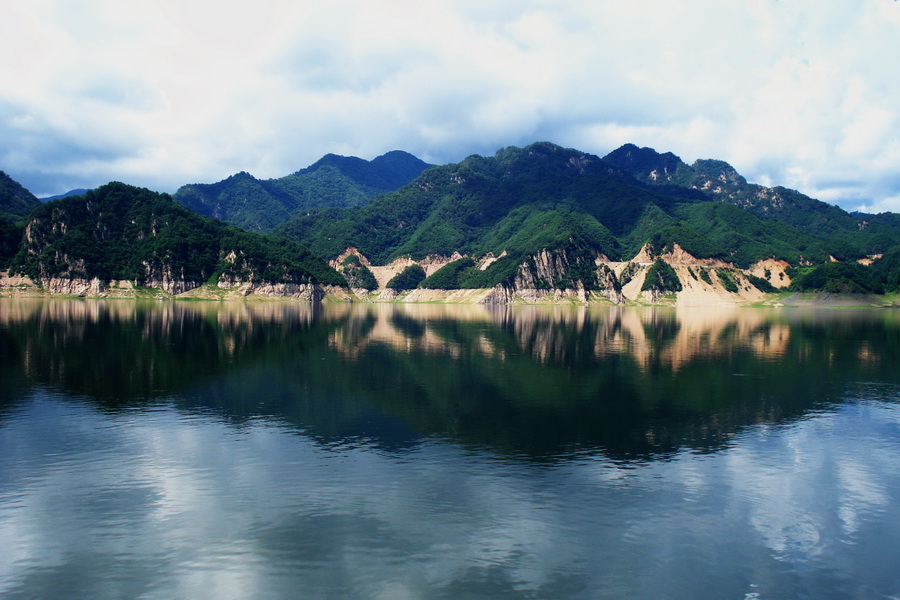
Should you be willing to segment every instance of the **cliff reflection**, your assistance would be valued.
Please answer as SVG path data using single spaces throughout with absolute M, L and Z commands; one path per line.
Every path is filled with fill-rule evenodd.
M 347 358 L 356 357 L 370 345 L 385 344 L 401 352 L 424 352 L 458 358 L 464 352 L 503 359 L 510 354 L 526 354 L 539 363 L 546 364 L 599 360 L 625 354 L 646 370 L 663 365 L 675 371 L 697 360 L 709 360 L 726 357 L 737 346 L 748 349 L 761 359 L 778 360 L 788 351 L 792 323 L 803 323 L 803 314 L 791 316 L 763 310 L 758 311 L 729 308 L 693 309 L 627 308 L 615 307 L 604 310 L 567 307 L 513 307 L 401 305 L 373 305 L 354 313 L 359 322 L 334 332 L 329 343 Z M 864 355 L 873 359 L 871 350 L 862 349 Z
M 621 459 L 660 458 L 684 447 L 715 451 L 746 425 L 783 422 L 843 400 L 847 387 L 857 381 L 897 382 L 900 319 L 891 311 L 668 310 L 664 309 L 416 305 L 318 305 L 302 303 L 181 303 L 1 299 L 0 308 L 0 366 L 4 379 L 2 404 L 21 402 L 35 384 L 96 400 L 105 411 L 132 408 L 147 400 L 171 402 L 188 410 L 210 408 L 233 423 L 263 417 L 277 419 L 328 445 L 363 439 L 399 451 L 431 436 L 489 448 L 510 456 L 550 457 L 563 453 L 599 450 Z

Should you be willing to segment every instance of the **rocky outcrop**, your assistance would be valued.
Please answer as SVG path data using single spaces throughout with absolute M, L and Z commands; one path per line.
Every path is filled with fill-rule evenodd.
M 395 301 L 401 299 L 407 302 L 459 301 L 492 304 L 555 302 L 564 300 L 587 303 L 593 299 L 604 298 L 614 303 L 624 302 L 624 297 L 615 272 L 604 255 L 582 248 L 573 247 L 551 250 L 547 249 L 526 258 L 517 268 L 513 280 L 476 293 L 472 290 L 438 290 L 401 293 L 386 288 L 387 281 L 408 266 L 418 263 L 430 276 L 441 267 L 465 257 L 457 251 L 451 255 L 429 255 L 419 261 L 406 257 L 397 259 L 385 266 L 373 266 L 367 258 L 351 247 L 331 262 L 331 266 L 340 265 L 350 255 L 358 255 L 360 263 L 367 266 L 376 277 L 378 288 L 374 293 L 356 294 L 379 301 Z M 490 253 L 482 257 L 472 257 L 478 269 L 484 271 L 498 260 L 507 256 L 505 250 L 498 257 Z
M 529 257 L 519 266 L 511 287 L 514 293 L 521 297 L 533 295 L 532 291 L 546 298 L 548 289 L 555 294 L 562 293 L 561 297 L 574 298 L 586 302 L 590 291 L 596 291 L 602 296 L 615 303 L 624 302 L 621 286 L 616 275 L 605 256 L 582 249 L 565 249 L 545 250 Z
M 237 282 L 221 281 L 216 285 L 221 289 L 236 291 L 243 296 L 285 297 L 311 301 L 321 301 L 326 295 L 326 290 L 318 284 L 275 283 L 257 282 Z
M 145 287 L 161 289 L 170 294 L 175 295 L 181 294 L 187 292 L 200 286 L 201 282 L 191 281 L 185 278 L 183 270 L 175 273 L 171 265 L 144 261 L 142 265 L 144 269 L 144 277 L 139 283 Z
M 428 255 L 417 263 L 424 268 L 427 277 L 431 275 L 441 268 L 452 262 L 464 258 L 464 256 L 458 252 L 454 252 L 451 256 L 448 257 L 444 255 L 432 254 Z
M 617 304 L 623 303 L 625 300 L 621 285 L 614 270 L 610 267 L 608 263 L 604 263 L 598 266 L 598 275 L 601 279 L 598 288 L 600 295 Z
M 187 297 L 213 299 L 252 297 L 289 298 L 313 302 L 320 301 L 327 297 L 338 300 L 351 301 L 355 299 L 354 295 L 344 288 L 308 283 L 301 284 L 289 283 L 248 282 L 237 280 L 220 281 L 216 287 L 226 293 L 222 296 L 200 291 L 209 287 L 196 282 L 157 279 L 145 282 L 140 287 L 134 280 L 104 281 L 99 279 L 51 277 L 41 278 L 34 282 L 30 278 L 0 273 L 0 289 L 6 295 L 42 295 L 46 294 L 94 298 L 132 298 L 145 295 L 153 288 L 159 292 L 149 292 L 159 297 L 183 295 Z
M 766 280 L 773 286 L 777 288 L 787 288 L 791 283 L 791 279 L 786 271 L 790 266 L 785 260 L 767 259 L 758 262 L 750 266 L 748 272 L 755 276 Z
M 519 266 L 512 286 L 517 289 L 531 289 L 552 287 L 560 282 L 565 273 L 569 270 L 569 261 L 564 252 L 545 250 L 531 256 Z
M 649 304 L 673 304 L 689 306 L 746 304 L 761 301 L 766 296 L 752 285 L 743 271 L 719 259 L 703 259 L 693 256 L 676 243 L 661 253 L 655 252 L 650 245 L 645 245 L 631 261 L 615 263 L 600 253 L 576 246 L 543 250 L 527 257 L 517 266 L 511 280 L 488 289 L 476 290 L 415 290 L 399 293 L 384 287 L 387 281 L 407 266 L 416 264 L 436 270 L 434 266 L 447 264 L 460 258 L 459 253 L 449 257 L 432 255 L 420 261 L 404 258 L 398 259 L 386 266 L 369 266 L 379 281 L 379 289 L 371 293 L 357 293 L 361 297 L 377 301 L 430 302 L 455 302 L 489 304 L 576 302 L 583 304 L 604 300 L 618 305 L 628 301 Z M 649 268 L 657 258 L 671 266 L 681 285 L 681 292 L 642 289 Z M 759 263 L 759 268 L 769 267 L 768 278 L 782 280 L 782 274 L 787 264 Z M 482 270 L 498 259 L 488 254 L 484 257 L 473 257 L 478 269 Z M 352 253 L 358 255 L 362 264 L 370 265 L 369 260 L 350 247 L 339 259 L 343 260 Z
M 489 293 L 480 300 L 479 304 L 491 304 L 502 305 L 512 303 L 515 298 L 515 294 L 512 288 L 500 285 L 498 285 L 491 289 Z
M 368 259 L 356 248 L 350 245 L 344 252 L 334 259 L 328 262 L 329 266 L 336 269 L 340 269 L 343 265 L 344 260 L 351 256 L 356 256 L 360 261 L 360 263 L 368 268 L 372 267 L 372 265 Z
M 493 253 L 489 253 L 477 261 L 477 266 L 478 270 L 483 271 L 490 267 L 494 263 L 498 260 L 507 256 L 507 252 L 505 250 L 499 255 L 495 257 Z
M 630 262 L 638 264 L 642 264 L 649 265 L 658 257 L 673 266 L 677 265 L 710 267 L 733 268 L 733 265 L 719 259 L 709 258 L 699 258 L 692 255 L 681 247 L 678 243 L 673 243 L 671 248 L 667 248 L 664 252 L 658 253 L 649 243 L 644 245 L 638 253 Z
M 84 297 L 93 296 L 100 296 L 106 288 L 106 284 L 97 278 L 90 279 L 78 278 L 69 279 L 56 277 L 58 278 L 41 278 L 36 282 L 47 291 L 54 294 Z

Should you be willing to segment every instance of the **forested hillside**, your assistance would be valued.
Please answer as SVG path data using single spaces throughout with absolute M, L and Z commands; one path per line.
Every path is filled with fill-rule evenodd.
M 430 254 L 482 256 L 488 254 L 505 256 L 472 280 L 461 272 L 446 276 L 466 287 L 496 284 L 509 279 L 517 267 L 545 249 L 562 252 L 572 276 L 601 257 L 615 261 L 631 260 L 646 244 L 659 255 L 676 244 L 695 257 L 717 259 L 745 270 L 763 259 L 781 260 L 795 267 L 818 265 L 830 260 L 853 261 L 880 254 L 900 244 L 900 226 L 895 215 L 858 216 L 783 188 L 770 189 L 750 184 L 723 161 L 698 161 L 692 168 L 673 155 L 626 145 L 605 159 L 546 143 L 537 143 L 525 148 L 505 148 L 492 157 L 472 156 L 459 163 L 432 168 L 406 187 L 377 198 L 364 207 L 309 211 L 276 228 L 275 233 L 304 243 L 321 256 L 334 257 L 351 245 L 378 265 L 405 255 L 418 260 Z
M 699 216 L 691 211 L 681 211 L 680 216 L 697 226 L 708 222 L 707 231 L 722 230 L 718 217 L 726 217 L 727 225 L 738 238 L 735 244 L 742 247 L 747 240 L 745 227 L 752 223 L 740 215 L 749 214 L 760 218 L 759 225 L 772 230 L 774 236 L 780 239 L 794 238 L 796 247 L 804 249 L 803 257 L 809 261 L 821 262 L 831 256 L 841 260 L 854 260 L 883 252 L 900 242 L 900 222 L 897 215 L 852 215 L 836 206 L 811 198 L 794 190 L 779 186 L 771 188 L 750 183 L 726 162 L 718 160 L 697 160 L 690 166 L 672 153 L 661 154 L 650 148 L 639 148 L 628 143 L 604 157 L 605 161 L 624 170 L 642 182 L 676 195 L 693 194 L 710 201 L 731 204 L 744 210 L 718 209 L 716 216 L 702 208 Z M 783 257 L 796 263 L 800 257 L 787 252 Z
M 586 243 L 609 256 L 618 256 L 635 243 L 626 235 L 656 201 L 665 202 L 665 196 L 635 183 L 629 175 L 605 165 L 596 157 L 546 144 L 535 144 L 524 149 L 510 148 L 498 152 L 494 157 L 472 156 L 460 163 L 432 168 L 413 182 L 395 192 L 380 197 L 356 210 L 325 210 L 299 216 L 276 230 L 280 235 L 306 240 L 320 255 L 333 256 L 350 244 L 379 263 L 404 255 L 419 257 L 432 253 L 528 253 L 570 239 Z
M 247 232 L 195 214 L 175 202 L 167 195 L 118 183 L 111 183 L 82 195 L 42 204 L 30 214 L 18 252 L 12 262 L 12 272 L 30 276 L 34 281 L 47 281 L 55 278 L 70 279 L 127 280 L 142 285 L 184 291 L 208 282 L 258 282 L 344 285 L 343 277 L 300 245 Z
M 329 154 L 307 168 L 278 179 L 260 180 L 245 172 L 239 173 L 215 184 L 192 184 L 181 187 L 174 196 L 175 200 L 201 215 L 212 217 L 250 231 L 267 232 L 302 211 L 332 207 L 350 207 L 363 205 L 377 195 L 394 190 L 414 179 L 430 165 L 403 151 L 392 151 L 369 161 L 354 157 L 346 157 Z
M 40 205 L 40 201 L 36 197 L 5 173 L 0 170 L 0 270 L 6 269 L 12 257 L 17 251 L 24 229 L 24 220 L 30 212 Z
M 40 204 L 40 200 L 11 178 L 4 172 L 0 170 L 0 219 L 12 220 L 13 221 L 20 220 L 25 217 Z

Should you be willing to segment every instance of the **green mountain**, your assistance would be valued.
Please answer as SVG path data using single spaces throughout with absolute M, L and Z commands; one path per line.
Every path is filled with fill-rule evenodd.
M 11 178 L 4 172 L 0 170 L 0 218 L 16 221 L 20 220 L 27 216 L 32 210 L 41 204 L 40 200 Z
M 457 263 L 425 280 L 420 287 L 440 287 L 439 282 L 453 282 L 460 287 L 487 287 L 510 280 L 523 265 L 534 274 L 546 268 L 534 263 L 547 250 L 550 261 L 560 261 L 552 283 L 535 275 L 535 285 L 553 288 L 581 281 L 587 289 L 603 284 L 604 274 L 594 266 L 605 259 L 629 261 L 647 244 L 656 256 L 678 245 L 695 257 L 723 260 L 745 270 L 762 259 L 778 259 L 795 266 L 821 264 L 831 259 L 852 260 L 887 251 L 900 243 L 900 222 L 896 216 L 850 215 L 843 210 L 784 188 L 767 188 L 749 183 L 723 161 L 698 161 L 690 167 L 674 155 L 625 145 L 605 159 L 542 142 L 523 148 L 505 148 L 492 157 L 472 156 L 461 162 L 432 168 L 399 190 L 379 197 L 362 207 L 310 210 L 275 228 L 274 233 L 303 243 L 320 256 L 335 257 L 351 245 L 377 265 L 406 255 L 417 260 L 431 254 L 450 255 L 457 252 L 465 256 L 505 255 L 483 272 L 471 264 Z
M 244 282 L 286 285 L 331 284 L 369 290 L 422 288 L 439 289 L 477 288 L 598 291 L 615 302 L 647 290 L 651 300 L 685 289 L 707 293 L 766 291 L 794 280 L 794 289 L 866 294 L 900 291 L 900 215 L 850 213 L 785 188 L 768 188 L 750 183 L 723 161 L 706 160 L 687 165 L 675 155 L 627 145 L 603 158 L 541 141 L 524 148 L 508 147 L 489 157 L 473 155 L 460 162 L 422 170 L 424 162 L 396 151 L 372 161 L 328 155 L 309 168 L 279 180 L 260 181 L 244 172 L 200 190 L 229 202 L 240 198 L 244 217 L 265 218 L 276 238 L 248 232 L 196 214 L 168 196 L 114 182 L 81 195 L 42 204 L 5 175 L 0 180 L 14 210 L 0 220 L 0 268 L 29 275 L 37 281 L 64 280 L 128 281 L 178 292 L 213 282 L 228 287 Z M 406 273 L 384 266 L 403 256 L 422 262 Z M 418 170 L 419 175 L 397 189 L 369 198 L 363 196 L 407 180 Z M 320 259 L 340 257 L 343 277 Z M 322 186 L 323 181 L 339 182 L 344 193 Z M 296 206 L 310 202 L 288 219 L 288 206 Z M 856 263 L 883 254 L 869 267 Z M 351 190 L 364 194 L 355 207 Z
M 170 196 L 118 183 L 110 183 L 85 194 L 39 205 L 31 214 L 26 226 L 26 234 L 13 261 L 11 271 L 30 276 L 36 283 L 56 279 L 97 279 L 104 281 L 128 280 L 144 286 L 165 288 L 169 292 L 186 291 L 207 282 L 235 282 L 346 285 L 340 275 L 302 246 L 243 231 L 214 220 L 197 215 L 172 200 Z
M 400 151 L 391 151 L 370 161 L 354 157 L 346 157 L 329 154 L 307 168 L 278 179 L 260 180 L 243 171 L 215 184 L 194 184 L 183 186 L 174 195 L 175 200 L 199 214 L 212 217 L 250 231 L 267 232 L 300 212 L 327 207 L 347 207 L 363 205 L 377 195 L 394 190 L 411 181 L 430 165 L 410 154 Z
M 352 180 L 365 189 L 377 194 L 395 190 L 413 180 L 431 165 L 404 151 L 394 150 L 369 161 L 356 157 L 348 157 L 332 154 L 328 154 L 307 168 L 297 171 L 294 175 L 299 176 L 311 174 L 323 168 L 333 168 Z
M 29 213 L 42 203 L 36 197 L 5 173 L 0 170 L 0 271 L 7 269 L 12 258 L 16 252 L 24 231 L 22 223 Z
M 823 251 L 840 260 L 852 260 L 883 252 L 900 242 L 896 219 L 874 215 L 852 215 L 838 207 L 809 197 L 799 192 L 779 186 L 771 188 L 747 182 L 728 162 L 713 159 L 698 160 L 689 166 L 673 153 L 661 154 L 650 148 L 639 148 L 632 144 L 626 144 L 604 157 L 605 161 L 622 169 L 643 183 L 660 188 L 677 195 L 696 194 L 708 200 L 719 201 L 735 205 L 760 218 L 767 227 L 789 226 L 805 235 L 797 239 L 798 245 L 808 249 L 804 258 L 821 263 Z M 691 215 L 683 215 L 689 221 Z M 815 243 L 824 239 L 826 243 Z
M 628 234 L 657 203 L 666 204 L 668 197 L 634 181 L 630 176 L 603 163 L 599 158 L 543 142 L 524 148 L 506 148 L 492 157 L 471 156 L 460 163 L 434 167 L 397 191 L 380 196 L 361 208 L 329 209 L 300 215 L 276 229 L 276 234 L 307 241 L 321 256 L 335 256 L 348 246 L 354 246 L 378 264 L 407 254 L 417 259 L 433 253 L 529 253 L 575 237 L 609 256 L 618 256 L 633 244 Z

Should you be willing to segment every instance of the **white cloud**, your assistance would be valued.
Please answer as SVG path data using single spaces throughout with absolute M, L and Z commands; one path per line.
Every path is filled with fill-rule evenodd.
M 830 4 L 760 0 L 748 3 L 585 0 L 560 4 L 541 0 L 484 3 L 444 1 L 224 2 L 64 2 L 60 0 L 15 1 L 0 6 L 4 30 L 0 53 L 0 167 L 41 195 L 117 179 L 170 191 L 187 182 L 214 181 L 242 169 L 261 177 L 277 177 L 307 165 L 329 151 L 370 157 L 398 147 L 435 162 L 456 161 L 471 153 L 490 153 L 503 146 L 545 139 L 602 155 L 627 141 L 675 152 L 688 161 L 706 157 L 728 160 L 751 180 L 791 186 L 853 208 L 898 195 L 891 176 L 900 145 L 900 126 L 894 106 L 900 91 L 900 65 L 886 58 L 897 54 L 900 4 L 887 0 L 844 1 Z
M 892 196 L 885 197 L 880 200 L 879 201 L 867 204 L 860 204 L 854 209 L 863 212 L 876 214 L 883 212 L 891 212 L 900 213 L 900 194 Z

